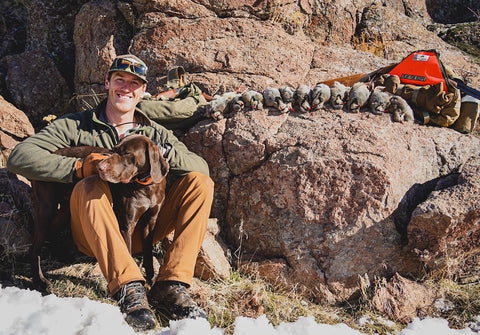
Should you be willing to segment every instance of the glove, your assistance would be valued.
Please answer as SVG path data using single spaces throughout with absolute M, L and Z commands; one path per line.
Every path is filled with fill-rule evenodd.
M 445 92 L 442 88 L 442 82 L 434 85 L 417 86 L 415 85 L 405 85 L 401 92 L 400 96 L 406 100 L 414 107 L 420 107 L 428 112 L 428 122 L 431 122 L 439 126 L 447 127 L 453 124 L 460 114 L 460 94 L 458 89 L 453 89 L 452 92 Z
M 385 77 L 384 76 L 383 86 L 385 87 L 385 91 L 386 91 L 393 94 L 397 94 L 397 91 L 398 89 L 401 85 L 400 78 L 396 75 L 390 75 Z
M 458 118 L 454 123 L 452 127 L 456 130 L 462 133 L 466 134 L 471 132 L 474 128 L 478 118 L 479 114 L 479 101 L 476 99 L 466 94 L 461 100 L 460 114 Z
M 75 166 L 76 172 L 76 178 L 81 179 L 98 173 L 97 164 L 108 157 L 108 155 L 97 153 L 91 153 L 84 158 L 84 159 L 77 161 Z

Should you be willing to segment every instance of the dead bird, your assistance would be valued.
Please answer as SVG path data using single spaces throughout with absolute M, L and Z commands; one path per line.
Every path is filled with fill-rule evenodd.
M 389 101 L 388 112 L 392 114 L 393 121 L 398 122 L 405 123 L 403 122 L 414 123 L 414 113 L 412 109 L 406 100 L 399 96 L 393 95 Z
M 330 98 L 329 102 L 331 106 L 335 109 L 342 109 L 344 104 L 345 104 L 348 97 L 349 89 L 348 87 L 339 82 L 335 81 L 330 87 Z
M 294 93 L 292 107 L 293 105 L 294 110 L 303 113 L 310 111 L 311 107 L 311 90 L 309 86 L 302 84 L 296 88 L 296 89 Z
M 323 108 L 325 102 L 328 102 L 330 98 L 331 93 L 330 89 L 327 84 L 319 83 L 312 89 L 311 94 L 311 109 L 313 110 L 317 110 Z
M 264 91 L 263 93 L 264 101 L 265 106 L 270 107 L 272 107 L 284 113 L 288 112 L 288 105 L 284 103 L 280 93 L 279 89 L 274 87 L 267 87 Z
M 207 118 L 212 118 L 215 120 L 220 120 L 224 118 L 223 114 L 227 106 L 228 102 L 227 100 L 223 98 L 219 95 L 215 95 L 211 101 L 209 101 L 205 108 L 205 113 Z
M 263 97 L 262 93 L 259 92 L 254 90 L 248 90 L 242 94 L 242 99 L 246 107 L 250 107 L 254 110 L 263 108 Z
M 279 90 L 283 101 L 287 106 L 288 111 L 293 111 L 292 106 L 294 95 L 294 90 L 292 87 L 284 85 L 286 86 L 280 86 Z
M 290 105 L 293 101 L 294 95 L 294 90 L 292 87 L 288 86 L 281 86 L 279 89 L 282 99 L 286 104 L 290 103 Z
M 369 102 L 370 111 L 374 114 L 376 115 L 380 115 L 387 111 L 392 94 L 388 92 L 385 92 L 379 88 L 379 89 L 375 88 L 375 89 L 371 94 Z
M 369 99 L 371 92 L 371 84 L 362 82 L 356 82 L 352 87 L 349 93 L 347 104 L 347 108 L 350 112 L 354 113 L 358 113 L 362 107 L 366 105 Z
M 215 120 L 220 120 L 224 118 L 224 114 L 229 111 L 229 105 L 232 99 L 234 99 L 238 94 L 234 92 L 226 92 L 226 93 L 214 95 L 212 100 L 208 102 L 205 108 L 206 116 L 208 118 L 212 118 Z
M 235 94 L 230 100 L 227 105 L 227 107 L 226 112 L 229 113 L 231 112 L 236 113 L 242 111 L 244 108 L 245 104 L 242 97 L 242 94 Z

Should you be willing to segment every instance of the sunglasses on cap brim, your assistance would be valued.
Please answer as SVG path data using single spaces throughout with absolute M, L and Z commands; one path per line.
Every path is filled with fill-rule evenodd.
M 134 62 L 130 60 L 121 58 L 122 59 L 116 59 L 113 63 L 110 69 L 110 72 L 117 70 L 131 72 L 144 77 L 146 76 L 147 68 L 146 66 L 139 63 Z

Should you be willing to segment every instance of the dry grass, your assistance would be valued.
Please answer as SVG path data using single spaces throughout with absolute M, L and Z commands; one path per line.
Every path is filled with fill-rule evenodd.
M 201 282 L 195 286 L 193 290 L 204 308 L 208 311 L 211 324 L 224 329 L 229 333 L 233 333 L 233 323 L 238 316 L 256 318 L 263 314 L 267 315 L 269 320 L 274 326 L 284 322 L 293 322 L 304 316 L 313 316 L 317 322 L 333 324 L 338 323 L 340 319 L 335 310 L 324 306 L 317 305 L 289 292 L 276 289 L 264 282 L 261 278 L 243 275 L 233 271 L 228 279 L 219 281 Z
M 363 33 L 359 36 L 354 36 L 352 40 L 353 45 L 359 50 L 370 53 L 382 58 L 386 56 L 387 50 L 386 50 L 389 43 L 383 39 L 382 35 L 376 34 L 372 37 L 367 35 Z
M 456 328 L 464 328 L 466 323 L 471 321 L 480 314 L 480 279 L 479 270 L 480 248 L 474 248 L 466 252 L 462 252 L 459 256 L 456 251 L 452 251 L 452 255 L 448 254 L 443 257 L 443 266 L 435 270 L 430 272 L 425 280 L 425 285 L 438 290 L 437 296 L 441 297 L 436 301 L 440 304 L 435 308 L 433 313 L 448 320 L 451 327 Z
M 436 309 L 437 315 L 448 320 L 450 327 L 460 329 L 465 327 L 468 322 L 470 322 L 480 314 L 480 285 L 478 282 L 470 284 L 460 284 L 450 279 L 445 279 L 437 281 L 429 280 L 426 284 L 436 288 L 440 288 L 442 298 L 437 300 L 438 305 Z
M 74 94 L 72 98 L 70 99 L 68 103 L 69 105 L 75 103 L 77 103 L 80 110 L 84 110 L 91 109 L 95 108 L 100 102 L 102 99 L 106 97 L 106 93 L 98 93 L 91 89 L 91 93 L 87 94 Z

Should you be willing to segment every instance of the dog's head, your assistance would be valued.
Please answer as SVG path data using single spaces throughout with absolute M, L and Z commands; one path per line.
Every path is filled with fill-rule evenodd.
M 162 181 L 168 173 L 169 167 L 168 163 L 164 158 L 158 146 L 152 140 L 145 136 L 141 135 L 130 135 L 124 139 L 114 147 L 112 155 L 100 162 L 97 166 L 100 178 L 112 183 L 130 183 L 140 176 L 145 177 L 149 175 L 153 183 L 158 183 Z

